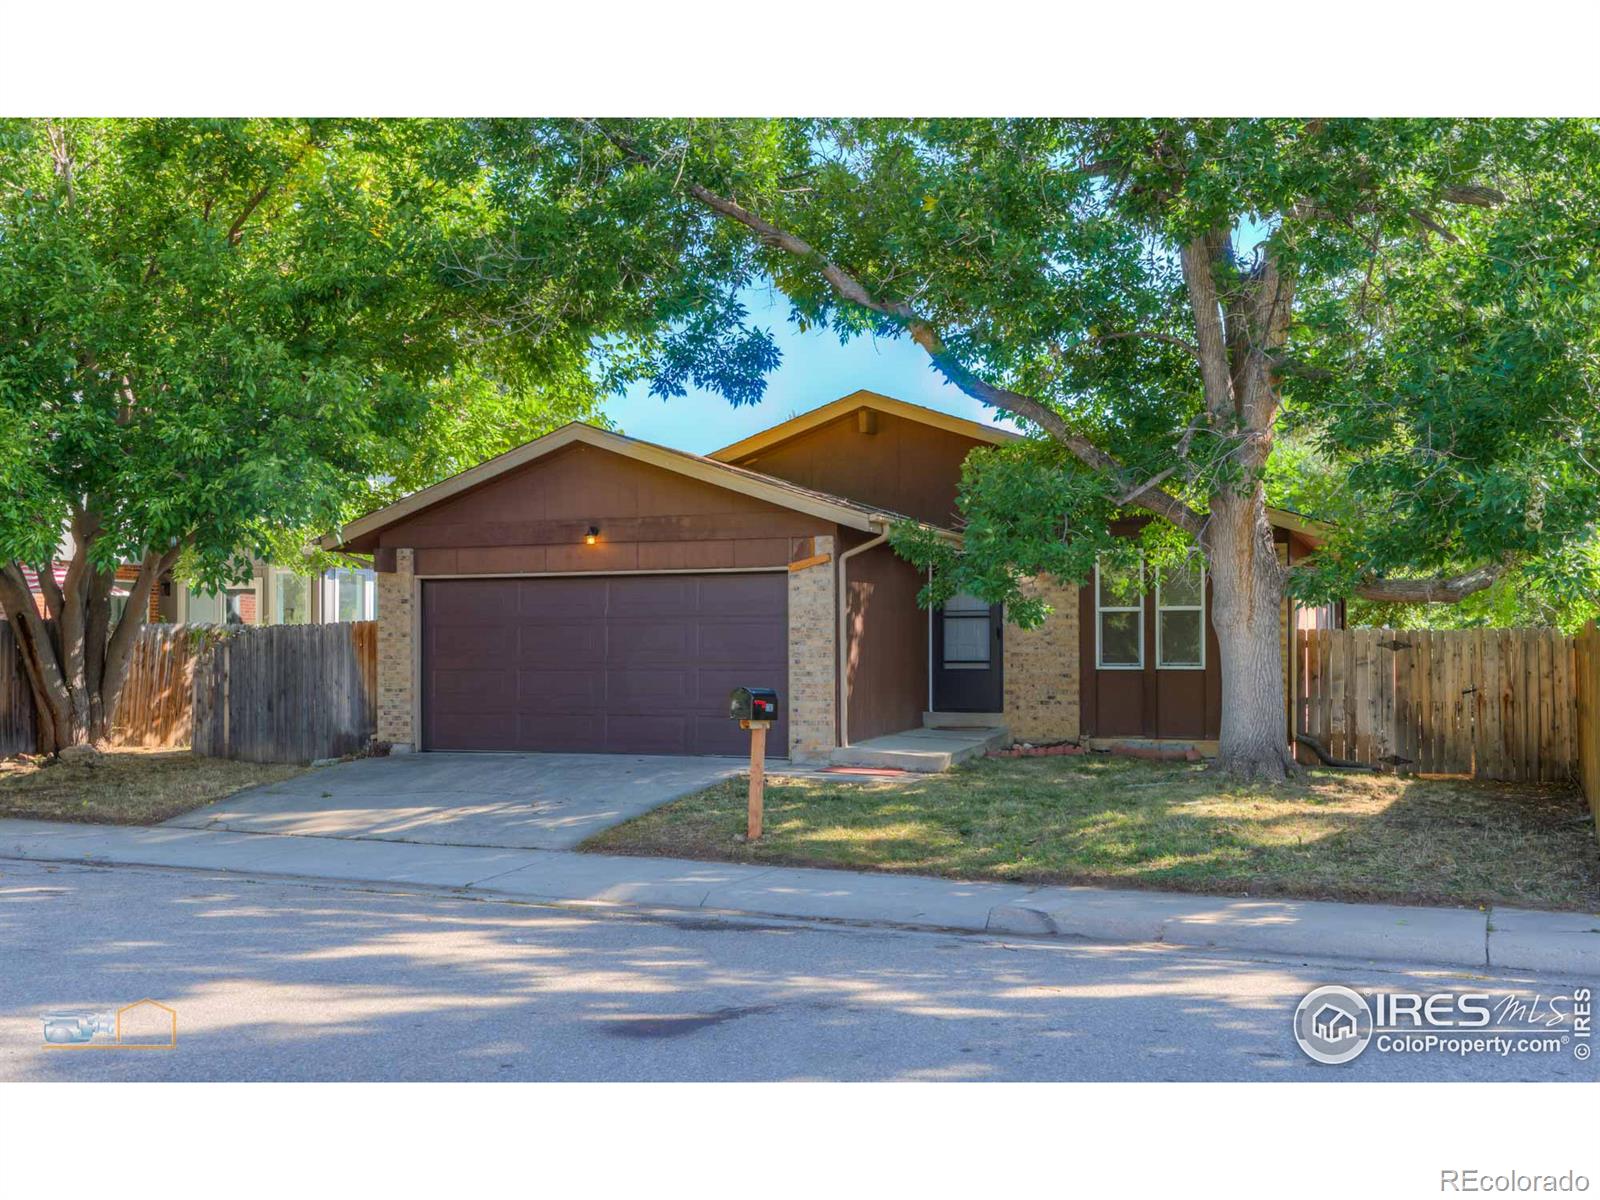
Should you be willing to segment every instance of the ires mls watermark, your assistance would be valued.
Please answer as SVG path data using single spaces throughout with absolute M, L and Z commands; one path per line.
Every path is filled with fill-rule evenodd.
M 177 1013 L 174 1008 L 147 998 L 111 1010 L 99 1011 L 55 1011 L 42 1016 L 45 1047 L 53 1049 L 174 1049 L 177 1043 Z
M 1332 1066 L 1351 1062 L 1371 1047 L 1382 1053 L 1510 1054 L 1571 1052 L 1578 1061 L 1588 1061 L 1592 1051 L 1592 991 L 1585 986 L 1552 996 L 1440 991 L 1432 993 L 1380 990 L 1362 993 L 1343 985 L 1326 985 L 1312 990 L 1299 1002 L 1293 1017 L 1294 1036 L 1304 1052 L 1316 1062 Z

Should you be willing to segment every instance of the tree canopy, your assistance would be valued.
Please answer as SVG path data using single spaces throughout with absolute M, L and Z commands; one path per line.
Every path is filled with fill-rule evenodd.
M 1264 619 L 1284 590 L 1312 599 L 1351 594 L 1382 602 L 1460 601 L 1515 570 L 1573 598 L 1600 585 L 1593 530 L 1600 507 L 1596 229 L 1600 227 L 1600 128 L 1579 120 L 942 120 L 530 121 L 513 133 L 545 180 L 557 175 L 592 224 L 627 223 L 615 270 L 648 276 L 661 296 L 697 296 L 694 315 L 663 302 L 652 314 L 672 329 L 645 347 L 665 392 L 691 377 L 742 403 L 760 395 L 761 337 L 733 302 L 741 285 L 766 276 L 784 292 L 800 325 L 913 339 L 942 376 L 1036 434 L 1028 443 L 970 457 L 963 490 L 964 547 L 903 529 L 898 548 L 937 569 L 928 601 L 960 588 L 1002 602 L 1023 622 L 1043 615 L 1021 581 L 1038 571 L 1081 581 L 1099 555 L 1127 551 L 1107 530 L 1117 515 L 1150 515 L 1146 549 L 1157 558 L 1197 544 L 1213 574 L 1213 621 L 1225 646 L 1223 760 L 1232 758 L 1228 713 L 1254 712 L 1254 763 L 1270 753 L 1272 696 L 1230 697 L 1229 671 L 1268 682 L 1276 635 Z M 1274 562 L 1263 509 L 1275 442 L 1286 437 L 1316 454 L 1349 502 L 1344 519 L 1312 562 L 1285 572 Z
M 469 130 L 455 122 L 280 120 L 9 120 L 0 125 L 0 545 L 0 603 L 17 625 L 37 697 L 58 742 L 83 736 L 108 722 L 133 619 L 110 631 L 106 603 L 114 567 L 128 561 L 143 567 L 127 608 L 137 617 L 156 578 L 179 561 L 197 583 L 220 583 L 269 547 L 292 554 L 306 539 L 389 494 L 420 485 L 569 418 L 590 414 L 598 396 L 587 365 L 596 299 L 574 317 L 563 305 L 569 281 L 552 274 L 538 299 L 523 302 L 529 326 L 480 336 L 477 295 L 451 277 L 450 266 L 495 229 L 487 173 Z M 34 620 L 22 566 L 38 569 L 52 628 Z M 48 567 L 68 533 L 74 552 L 64 588 L 57 589 Z

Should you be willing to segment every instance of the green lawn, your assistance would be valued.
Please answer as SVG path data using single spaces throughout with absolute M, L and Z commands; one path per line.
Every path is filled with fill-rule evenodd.
M 129 749 L 107 751 L 94 765 L 14 759 L 0 762 L 0 817 L 116 824 L 154 824 L 223 798 L 244 788 L 288 778 L 306 769 L 297 765 L 259 764 L 193 756 L 188 750 L 158 751 Z
M 754 846 L 744 841 L 745 784 L 742 778 L 718 785 L 591 838 L 582 849 L 599 852 L 924 873 L 963 878 L 1149 887 L 1232 895 L 1273 895 L 1421 903 L 1600 909 L 1600 854 L 1592 816 L 1573 788 L 1430 780 L 1316 770 L 1285 787 L 1225 787 L 1202 766 L 1096 755 L 1079 758 L 981 760 L 951 773 L 886 784 L 773 779 L 767 789 L 765 837 Z

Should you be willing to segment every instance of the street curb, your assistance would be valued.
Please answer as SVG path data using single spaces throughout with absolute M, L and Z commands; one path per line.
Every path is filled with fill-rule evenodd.
M 248 877 L 426 890 L 444 895 L 594 909 L 600 907 L 836 922 L 854 925 L 1185 947 L 1288 956 L 1420 963 L 1499 973 L 1521 971 L 1600 978 L 1600 914 L 1509 909 L 1485 910 L 1226 897 L 1085 887 L 1043 887 L 927 877 L 531 850 L 514 852 L 418 843 L 112 827 L 58 826 L 0 823 L 0 859 L 223 872 Z M 330 869 L 318 874 L 292 868 L 320 857 Z

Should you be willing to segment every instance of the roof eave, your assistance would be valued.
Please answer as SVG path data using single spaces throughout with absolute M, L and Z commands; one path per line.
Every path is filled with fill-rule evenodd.
M 351 543 L 535 461 L 578 441 L 785 508 L 866 532 L 903 519 L 902 515 L 870 509 L 771 480 L 747 469 L 673 450 L 575 421 L 344 525 L 338 532 L 323 536 L 317 543 L 326 550 L 365 553 L 369 550 L 348 551 Z
M 955 416 L 864 389 L 859 389 L 838 399 L 749 436 L 739 441 L 709 453 L 707 457 L 717 461 L 732 462 L 804 434 L 860 408 L 865 407 L 996 445 L 1008 443 L 1022 437 L 1018 433 Z

